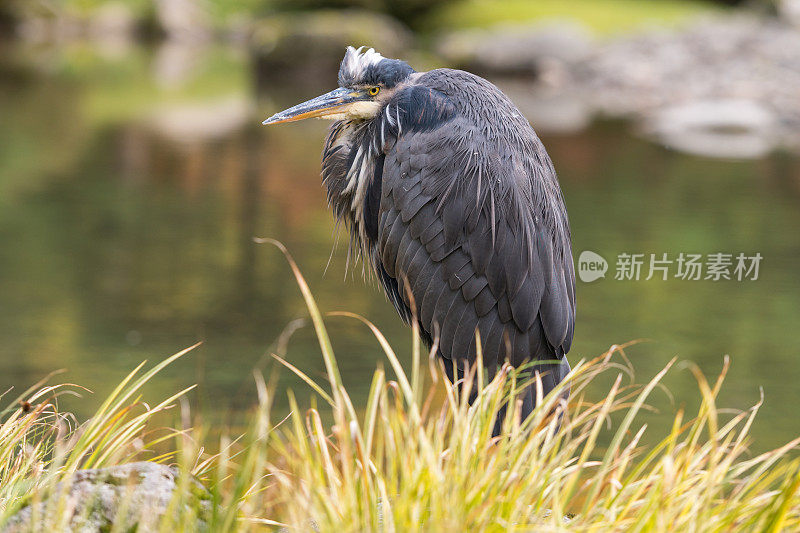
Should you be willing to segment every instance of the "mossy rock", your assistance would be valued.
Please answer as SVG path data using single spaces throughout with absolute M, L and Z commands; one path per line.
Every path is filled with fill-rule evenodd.
M 181 525 L 193 530 L 205 530 L 211 513 L 211 495 L 196 479 L 190 479 L 185 487 L 181 487 L 177 468 L 149 462 L 138 462 L 108 468 L 80 470 L 44 493 L 31 495 L 28 502 L 3 527 L 4 532 L 11 533 L 33 531 L 56 530 L 58 525 L 67 524 L 69 530 L 87 533 L 110 531 L 114 525 L 121 521 L 121 531 L 157 531 L 167 514 L 176 526 Z M 181 497 L 176 496 L 182 488 L 185 492 Z M 187 525 L 185 517 L 190 517 Z

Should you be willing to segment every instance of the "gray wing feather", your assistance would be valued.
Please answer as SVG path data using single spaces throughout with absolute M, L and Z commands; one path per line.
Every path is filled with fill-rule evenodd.
M 518 221 L 535 219 L 523 213 L 509 218 L 509 210 L 496 208 L 501 199 L 492 196 L 475 176 L 479 173 L 463 166 L 468 158 L 433 156 L 433 149 L 453 154 L 473 148 L 448 139 L 448 130 L 443 129 L 401 136 L 387 153 L 383 169 L 377 257 L 391 276 L 408 281 L 405 285 L 412 295 L 400 294 L 407 307 L 415 306 L 421 328 L 430 334 L 440 331 L 440 355 L 452 359 L 473 359 L 475 355 L 475 330 L 480 332 L 485 364 L 497 363 L 508 357 L 514 365 L 529 359 L 559 358 L 569 349 L 574 325 L 574 272 L 568 248 L 563 261 L 555 256 L 553 239 L 545 229 L 531 227 L 528 239 Z M 476 213 L 475 200 L 488 197 L 482 210 Z M 532 177 L 505 176 L 522 182 Z

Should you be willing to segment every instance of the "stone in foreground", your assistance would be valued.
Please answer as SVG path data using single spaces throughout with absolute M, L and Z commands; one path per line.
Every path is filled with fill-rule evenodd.
M 108 531 L 121 519 L 124 523 L 116 525 L 122 531 L 158 531 L 160 521 L 169 510 L 177 516 L 180 510 L 169 507 L 178 487 L 178 473 L 176 468 L 149 462 L 138 462 L 108 468 L 81 470 L 49 491 L 22 508 L 3 528 L 4 532 L 40 531 L 65 529 L 85 533 Z M 210 508 L 210 495 L 200 483 L 192 479 L 189 487 L 190 495 L 189 502 L 195 515 L 202 517 L 208 516 Z M 206 522 L 199 517 L 192 530 L 205 530 Z

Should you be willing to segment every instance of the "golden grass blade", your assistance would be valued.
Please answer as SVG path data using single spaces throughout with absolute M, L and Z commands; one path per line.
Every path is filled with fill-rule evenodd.
M 304 373 L 296 367 L 279 356 L 275 354 L 271 354 L 273 358 L 286 367 L 306 383 L 326 401 L 330 406 L 335 406 L 335 402 L 320 386 Z
M 293 258 L 283 244 L 276 240 L 268 238 L 254 238 L 255 243 L 268 243 L 274 245 L 282 252 L 290 266 L 299 287 L 313 323 L 331 385 L 335 406 L 340 404 L 338 396 L 342 383 L 340 373 L 334 355 L 333 349 L 321 314 L 308 285 Z
M 347 312 L 332 312 L 330 316 L 342 316 L 356 319 L 366 325 L 375 336 L 388 359 L 398 379 L 402 391 L 409 405 L 413 408 L 416 404 L 412 386 L 407 377 L 400 362 L 390 344 L 380 330 L 370 321 L 358 314 Z

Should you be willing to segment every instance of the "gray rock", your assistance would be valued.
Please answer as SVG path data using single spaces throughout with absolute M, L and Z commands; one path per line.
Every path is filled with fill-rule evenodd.
M 159 521 L 168 510 L 177 486 L 178 473 L 176 468 L 149 462 L 139 462 L 107 468 L 77 471 L 71 478 L 56 485 L 50 493 L 42 496 L 39 501 L 32 497 L 32 502 L 20 510 L 2 529 L 7 533 L 33 531 L 60 530 L 57 524 L 67 523 L 67 530 L 88 533 L 107 531 L 121 520 L 121 531 L 157 531 Z M 197 480 L 190 480 L 191 505 L 204 517 L 210 513 L 211 496 Z M 192 530 L 206 529 L 206 522 L 200 519 Z M 177 514 L 181 509 L 172 509 Z M 63 522 L 57 521 L 66 518 Z
M 750 100 L 713 100 L 711 101 L 696 101 L 659 110 L 646 118 L 645 127 L 648 133 L 656 137 L 666 145 L 681 151 L 702 155 L 727 158 L 755 158 L 765 156 L 773 146 L 776 118 L 766 107 Z
M 515 104 L 538 132 L 555 133 L 561 134 L 578 132 L 584 129 L 592 122 L 592 110 L 586 101 L 572 91 L 556 90 L 541 86 L 531 87 L 531 84 L 519 79 L 497 80 L 498 86 Z
M 109 2 L 99 7 L 96 12 L 89 21 L 88 33 L 94 40 L 103 41 L 114 41 L 119 40 L 132 41 L 135 35 L 137 20 L 129 6 L 119 1 Z
M 566 21 L 552 21 L 534 24 L 503 25 L 488 29 L 459 30 L 444 36 L 436 45 L 437 52 L 452 65 L 478 72 L 497 74 L 531 74 L 546 80 L 553 76 L 564 76 L 565 66 L 587 58 L 592 48 L 594 40 L 587 30 L 577 23 Z
M 317 76 L 319 72 L 337 71 L 347 45 L 372 47 L 387 57 L 404 57 L 413 40 L 410 31 L 399 22 L 385 15 L 358 10 L 322 10 L 313 12 L 285 13 L 260 20 L 254 23 L 250 46 L 256 65 L 259 79 L 297 75 Z
M 756 128 L 747 127 L 749 139 L 729 137 L 723 144 L 734 145 L 744 140 L 754 149 L 744 151 L 756 155 L 779 146 L 800 149 L 793 144 L 800 125 L 800 31 L 774 19 L 760 18 L 754 15 L 737 15 L 702 19 L 683 29 L 654 31 L 611 41 L 600 47 L 587 59 L 572 65 L 573 76 L 571 80 L 598 113 L 608 115 L 650 119 L 654 115 L 670 115 L 680 109 L 699 112 L 697 119 L 712 118 L 714 111 L 709 111 L 708 102 L 721 102 L 724 109 L 730 109 L 729 102 L 749 102 L 748 106 L 759 108 L 762 115 L 769 115 L 772 119 Z M 722 129 L 709 119 L 705 127 L 699 128 L 695 122 L 691 128 L 694 133 Z M 755 138 L 763 145 L 756 150 Z M 672 132 L 674 124 L 666 128 Z M 743 106 L 732 106 L 741 111 Z M 664 130 L 660 125 L 653 130 Z M 705 147 L 715 144 L 704 142 Z
M 571 131 L 580 128 L 596 115 L 630 118 L 643 122 L 640 131 L 678 150 L 720 157 L 759 157 L 779 147 L 800 151 L 800 30 L 787 22 L 800 15 L 800 0 L 783 0 L 781 7 L 784 19 L 764 17 L 744 11 L 700 18 L 681 28 L 648 28 L 637 34 L 620 36 L 596 42 L 578 25 L 558 22 L 531 26 L 511 26 L 451 33 L 438 42 L 437 49 L 450 65 L 485 74 L 502 86 L 539 129 L 554 131 Z
M 798 27 L 800 27 L 800 0 L 778 0 L 778 12 L 784 19 Z
M 212 34 L 211 16 L 208 12 L 206 3 L 199 0 L 155 0 L 155 13 L 159 24 L 168 38 L 195 42 L 209 40 Z

